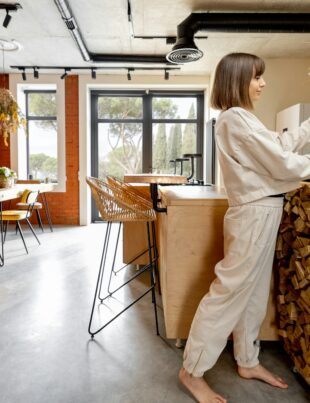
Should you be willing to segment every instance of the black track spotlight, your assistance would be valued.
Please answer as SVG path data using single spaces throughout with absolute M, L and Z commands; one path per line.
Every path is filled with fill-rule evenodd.
M 6 13 L 6 15 L 3 22 L 3 27 L 7 28 L 12 18 L 10 14 L 9 15 L 9 11 L 7 8 Z
M 169 73 L 166 69 L 164 75 L 165 80 L 169 80 Z
M 131 74 L 129 68 L 127 74 L 127 79 L 130 80 L 131 80 Z
M 27 77 L 26 79 L 26 73 L 24 68 L 22 71 L 22 77 L 23 81 L 26 81 Z
M 35 67 L 34 66 L 33 75 L 35 79 L 38 79 L 39 77 L 39 72 L 37 68 Z
M 68 75 L 68 71 L 70 71 L 70 69 L 69 68 L 65 68 L 64 71 L 64 72 L 61 76 L 60 78 L 63 79 Z
M 96 79 L 96 71 L 93 67 L 91 70 L 91 75 L 92 79 Z

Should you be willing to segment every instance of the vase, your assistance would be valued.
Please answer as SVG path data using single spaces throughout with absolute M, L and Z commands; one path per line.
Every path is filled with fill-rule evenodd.
M 13 187 L 14 183 L 14 178 L 12 177 L 7 177 L 3 175 L 0 175 L 0 188 L 9 188 Z

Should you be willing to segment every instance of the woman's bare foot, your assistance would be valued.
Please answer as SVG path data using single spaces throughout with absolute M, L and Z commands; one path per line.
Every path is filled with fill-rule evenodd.
M 278 387 L 283 389 L 287 389 L 288 388 L 288 384 L 281 378 L 273 374 L 261 365 L 259 363 L 258 365 L 252 368 L 238 367 L 238 373 L 242 378 L 251 379 L 258 379 L 263 381 L 273 386 Z
M 213 391 L 208 385 L 205 381 L 203 377 L 194 377 L 187 372 L 183 367 L 179 373 L 179 377 L 180 381 L 184 386 L 194 397 L 199 403 L 225 403 L 228 401 Z

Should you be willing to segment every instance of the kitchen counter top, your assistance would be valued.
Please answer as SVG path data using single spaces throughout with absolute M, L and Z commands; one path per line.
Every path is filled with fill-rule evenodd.
M 216 204 L 218 206 L 228 206 L 227 197 L 224 189 L 216 186 L 207 186 L 187 185 L 185 186 L 160 186 L 159 189 L 160 193 L 163 203 L 167 206 L 178 205 L 182 205 L 211 206 Z

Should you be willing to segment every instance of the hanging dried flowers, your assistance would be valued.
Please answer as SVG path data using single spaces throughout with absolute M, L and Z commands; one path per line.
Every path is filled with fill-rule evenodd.
M 0 88 L 0 137 L 2 134 L 3 140 L 5 145 L 8 146 L 8 139 L 10 135 L 17 133 L 18 128 L 22 126 L 22 127 L 26 128 L 26 120 L 23 115 L 19 108 L 15 99 L 10 91 L 4 88 Z

